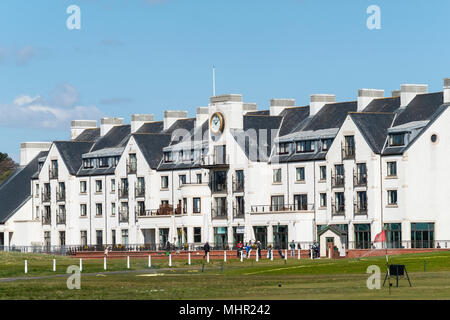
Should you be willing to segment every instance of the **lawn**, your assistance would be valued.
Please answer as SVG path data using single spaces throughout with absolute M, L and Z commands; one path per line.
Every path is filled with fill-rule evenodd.
M 173 266 L 169 269 L 167 260 L 152 260 L 152 268 L 148 268 L 148 259 L 131 259 L 130 270 L 127 269 L 126 259 L 112 259 L 107 261 L 108 269 L 105 273 L 103 269 L 103 260 L 83 260 L 83 269 L 80 290 L 68 290 L 66 284 L 67 274 L 64 273 L 69 265 L 78 265 L 80 260 L 65 257 L 34 254 L 0 253 L 0 279 L 21 277 L 14 281 L 0 281 L 0 299 L 198 299 L 202 300 L 207 299 L 450 299 L 450 251 L 437 253 L 415 254 L 390 257 L 390 263 L 405 264 L 414 287 L 409 287 L 407 280 L 401 280 L 399 289 L 394 287 L 389 291 L 387 286 L 378 290 L 369 290 L 366 286 L 367 277 L 366 270 L 369 265 L 380 265 L 383 279 L 386 268 L 385 257 L 333 260 L 326 259 L 314 260 L 307 259 L 269 260 L 264 259 L 258 262 L 253 259 L 242 262 L 238 260 L 229 260 L 225 263 L 215 260 L 205 265 L 199 260 L 193 260 L 190 266 L 184 261 L 173 260 Z M 24 259 L 28 259 L 28 274 L 24 274 Z M 56 272 L 51 271 L 54 257 L 57 262 Z M 131 271 L 123 273 L 119 271 Z

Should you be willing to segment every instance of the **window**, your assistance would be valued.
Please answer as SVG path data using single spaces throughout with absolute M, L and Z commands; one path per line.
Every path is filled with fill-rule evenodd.
M 315 149 L 315 142 L 311 140 L 306 140 L 308 141 L 298 141 L 296 144 L 296 152 L 299 153 L 313 152 Z
M 295 210 L 305 211 L 308 210 L 307 194 L 302 194 L 300 195 L 294 195 L 294 204 Z
M 389 145 L 392 146 L 401 146 L 405 145 L 405 134 L 403 133 L 396 133 L 394 134 L 390 134 L 389 137 Z
M 280 168 L 278 168 L 273 170 L 273 183 L 281 183 L 282 179 L 282 169 Z
M 137 212 L 138 216 L 145 216 L 145 202 L 143 201 L 138 201 L 137 204 Z
M 122 232 L 122 244 L 124 245 L 128 245 L 128 229 L 123 229 Z
M 59 231 L 59 240 L 60 246 L 65 246 L 65 231 Z
M 235 191 L 239 192 L 244 190 L 244 171 L 242 170 L 236 170 L 235 173 L 236 177 L 234 183 L 234 191 Z
M 358 192 L 357 193 L 357 200 L 355 214 L 367 214 L 367 195 L 366 191 L 360 191 Z
M 196 173 L 197 184 L 201 184 L 202 182 L 202 175 L 203 174 L 199 173 L 197 175 Z
M 411 248 L 434 248 L 434 223 L 411 223 Z
M 137 161 L 136 154 L 129 154 L 128 172 L 129 173 L 136 173 L 137 169 Z
M 438 142 L 437 141 L 437 135 L 435 134 L 434 133 L 431 137 L 431 141 L 434 143 Z
M 90 158 L 88 159 L 83 159 L 83 168 L 85 169 L 89 169 L 94 168 L 94 159 Z
M 280 196 L 272 196 L 271 199 L 271 210 L 269 211 L 281 211 L 284 207 L 284 196 L 282 195 Z
M 356 249 L 366 249 L 370 248 L 371 240 L 371 235 L 370 224 L 356 224 L 354 225 L 355 235 L 355 241 Z
M 401 248 L 402 246 L 401 225 L 401 223 L 386 223 L 388 224 L 384 224 L 384 226 L 386 234 L 386 243 L 388 248 Z
M 112 202 L 111 205 L 111 216 L 115 216 L 116 214 L 116 203 Z
M 117 157 L 112 158 L 112 166 L 115 167 L 116 167 L 119 162 L 120 158 L 120 157 L 117 156 Z
M 104 168 L 104 167 L 108 167 L 109 165 L 109 163 L 108 158 L 104 157 L 100 157 L 102 158 L 99 158 L 99 167 Z
M 55 178 L 59 177 L 58 176 L 58 161 L 56 160 L 52 160 L 51 163 L 50 175 L 50 179 Z
M 179 186 L 183 186 L 181 185 L 186 184 L 186 175 L 182 174 L 184 175 L 179 175 Z
M 366 163 L 358 163 L 357 165 L 355 178 L 354 181 L 354 185 L 357 186 L 362 186 L 367 185 L 367 170 Z
M 80 216 L 84 217 L 87 216 L 87 205 L 85 204 L 80 204 Z
M 327 194 L 325 193 L 320 193 L 320 206 L 321 208 L 325 208 L 327 205 Z
M 304 182 L 305 180 L 305 168 L 303 167 L 300 167 L 296 168 L 296 181 L 299 182 Z
M 46 247 L 50 247 L 51 245 L 51 235 L 50 231 L 45 231 L 44 234 L 44 244 Z
M 319 170 L 320 172 L 320 180 L 322 181 L 326 180 L 326 166 L 320 166 Z
M 82 246 L 86 246 L 87 244 L 87 232 L 86 230 L 82 230 L 81 232 L 80 230 L 80 238 L 81 244 Z
M 164 189 L 168 189 L 169 179 L 168 181 L 168 176 L 161 176 L 161 188 Z
M 193 213 L 200 213 L 201 211 L 201 198 L 193 198 Z
M 97 193 L 101 193 L 102 191 L 102 181 L 100 180 L 96 180 L 95 183 L 96 187 L 96 191 Z
M 115 192 L 116 186 L 115 179 L 111 179 L 111 192 Z
M 145 196 L 145 178 L 143 177 L 138 177 L 137 180 L 136 193 L 136 197 L 141 197 Z
M 96 206 L 96 216 L 102 216 L 102 205 L 101 203 L 97 203 Z
M 336 214 L 344 214 L 345 212 L 345 199 L 344 192 L 336 192 L 335 195 L 335 200 L 333 213 Z
M 387 162 L 387 176 L 390 177 L 396 177 L 397 175 L 397 162 L 393 161 L 391 162 Z
M 327 151 L 330 147 L 332 143 L 333 139 L 323 139 L 321 140 L 322 144 L 322 151 Z
M 194 242 L 196 243 L 200 243 L 202 242 L 201 231 L 201 227 L 195 227 L 193 228 L 194 238 Z
M 116 245 L 116 230 L 112 229 L 111 231 L 112 245 Z
M 279 154 L 288 154 L 289 150 L 288 147 L 289 143 L 279 143 Z
M 172 152 L 164 152 L 164 162 L 172 162 Z
M 80 193 L 86 193 L 87 191 L 87 182 L 85 181 L 80 181 Z
M 187 214 L 187 198 L 183 198 L 182 203 L 183 201 L 183 214 Z
M 397 190 L 389 190 L 387 191 L 388 195 L 388 205 L 397 205 Z
M 35 197 L 39 197 L 39 192 L 40 192 L 39 188 L 39 184 L 36 184 L 35 187 Z
M 219 248 L 224 249 L 228 242 L 227 233 L 227 227 L 214 227 L 214 244 L 216 248 Z
M 99 245 L 103 244 L 103 231 L 101 230 L 96 230 L 96 244 Z

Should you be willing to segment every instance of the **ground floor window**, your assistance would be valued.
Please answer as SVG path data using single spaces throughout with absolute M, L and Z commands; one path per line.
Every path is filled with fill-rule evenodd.
M 254 227 L 255 240 L 260 242 L 263 248 L 266 248 L 267 246 L 267 227 L 265 226 L 254 226 L 253 229 Z
M 227 236 L 227 227 L 215 227 L 214 230 L 214 244 L 216 248 L 225 249 L 225 245 L 226 246 L 228 241 Z
M 244 226 L 239 226 L 237 227 L 233 227 L 233 244 L 235 248 L 237 247 L 237 243 L 241 242 L 242 244 L 244 240 Z
M 60 231 L 59 234 L 59 238 L 60 246 L 65 246 L 66 241 L 65 240 L 66 235 L 65 231 Z
M 385 224 L 384 224 L 386 236 L 386 246 L 389 248 L 402 248 L 401 224 L 402 223 L 387 223 Z
M 201 231 L 201 227 L 195 227 L 193 228 L 194 238 L 194 242 L 196 243 L 200 243 L 202 242 Z
M 0 234 L 0 246 L 4 246 L 4 234 L 2 231 Z
M 277 226 L 273 226 L 273 238 L 274 248 L 278 249 L 285 249 L 287 248 L 288 236 L 288 226 L 286 225 L 275 225 Z
M 434 248 L 434 223 L 411 223 L 411 248 Z
M 86 246 L 87 244 L 87 231 L 83 230 L 84 231 L 80 231 L 80 236 L 81 244 L 82 246 Z
M 371 237 L 370 224 L 356 224 L 354 225 L 355 235 L 355 249 L 369 249 L 371 244 Z
M 160 245 L 166 246 L 169 240 L 169 228 L 162 228 L 160 229 L 159 230 L 159 235 Z
M 111 230 L 111 233 L 112 245 L 116 245 L 116 230 Z
M 124 245 L 128 245 L 129 241 L 129 233 L 128 229 L 123 229 L 122 232 L 122 244 Z
M 96 230 L 96 244 L 98 245 L 102 245 L 103 243 L 103 231 L 101 230 Z
M 50 247 L 51 245 L 51 236 L 50 231 L 45 231 L 44 234 L 44 244 L 46 247 Z

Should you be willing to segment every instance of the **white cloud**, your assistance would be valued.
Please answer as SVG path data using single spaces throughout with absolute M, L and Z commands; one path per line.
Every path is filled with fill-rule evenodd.
M 40 96 L 32 97 L 28 95 L 22 95 L 16 98 L 12 103 L 0 104 L 0 125 L 14 127 L 28 127 L 52 129 L 65 128 L 70 124 L 70 120 L 77 119 L 97 119 L 101 117 L 102 113 L 97 107 L 92 105 L 85 106 L 77 104 L 79 95 L 76 88 L 67 84 L 63 84 L 52 92 L 49 102 Z

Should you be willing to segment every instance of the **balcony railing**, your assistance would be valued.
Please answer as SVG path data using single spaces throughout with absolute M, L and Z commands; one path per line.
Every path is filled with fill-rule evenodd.
M 233 210 L 233 218 L 237 219 L 242 218 L 246 217 L 245 216 L 244 208 L 242 208 L 234 207 Z
M 228 217 L 227 211 L 227 207 L 226 205 L 224 206 L 217 206 L 213 207 L 211 213 L 212 211 L 212 219 L 227 219 Z
M 137 186 L 135 189 L 135 197 L 145 197 L 145 185 L 140 185 L 142 186 Z
M 212 155 L 206 155 L 201 158 L 201 164 L 205 166 L 228 166 L 229 164 L 229 155 L 227 154 L 224 156 L 222 156 L 214 154 Z
M 332 175 L 331 180 L 332 188 L 337 188 L 344 187 L 345 183 L 345 176 L 342 174 L 338 175 Z
M 233 192 L 244 192 L 244 180 L 236 179 L 233 178 Z
M 49 179 L 57 179 L 58 177 L 58 169 L 56 168 L 49 168 Z
M 251 206 L 251 213 L 263 213 L 284 212 L 303 212 L 314 211 L 314 204 L 278 204 L 276 205 L 257 205 Z
M 367 185 L 367 174 L 365 173 L 358 173 L 354 175 L 354 187 L 366 187 Z
M 58 225 L 65 224 L 66 224 L 66 212 L 65 210 L 63 211 L 58 211 L 56 215 L 56 222 Z
M 128 187 L 119 187 L 118 191 L 119 199 L 128 198 L 129 191 Z
M 51 215 L 49 214 L 47 215 L 43 215 L 42 218 L 42 224 L 45 225 L 50 225 L 51 223 Z
M 227 182 L 225 181 L 221 181 L 211 180 L 209 184 L 210 188 L 212 193 L 227 193 Z
M 65 190 L 57 190 L 56 195 L 57 202 L 58 201 L 65 201 L 66 197 L 66 193 Z
M 139 212 L 138 215 L 140 217 L 161 216 L 180 215 L 182 214 L 182 207 L 179 205 L 174 209 L 172 205 L 166 204 L 162 204 L 159 209 L 146 210 L 143 212 Z
M 42 202 L 50 202 L 51 197 L 51 193 L 49 192 L 43 192 L 42 195 Z
M 367 215 L 367 203 L 354 203 L 354 215 Z
M 339 204 L 333 203 L 332 206 L 332 214 L 336 216 L 345 215 L 345 204 Z
M 349 146 L 347 145 L 342 147 L 342 156 L 343 160 L 355 159 L 355 146 Z
M 119 216 L 119 222 L 122 223 L 128 223 L 129 221 L 129 211 L 127 210 L 122 209 L 121 211 L 120 209 Z
M 134 161 L 130 162 L 127 162 L 127 173 L 130 174 L 135 174 L 137 171 L 137 162 L 133 162 Z

